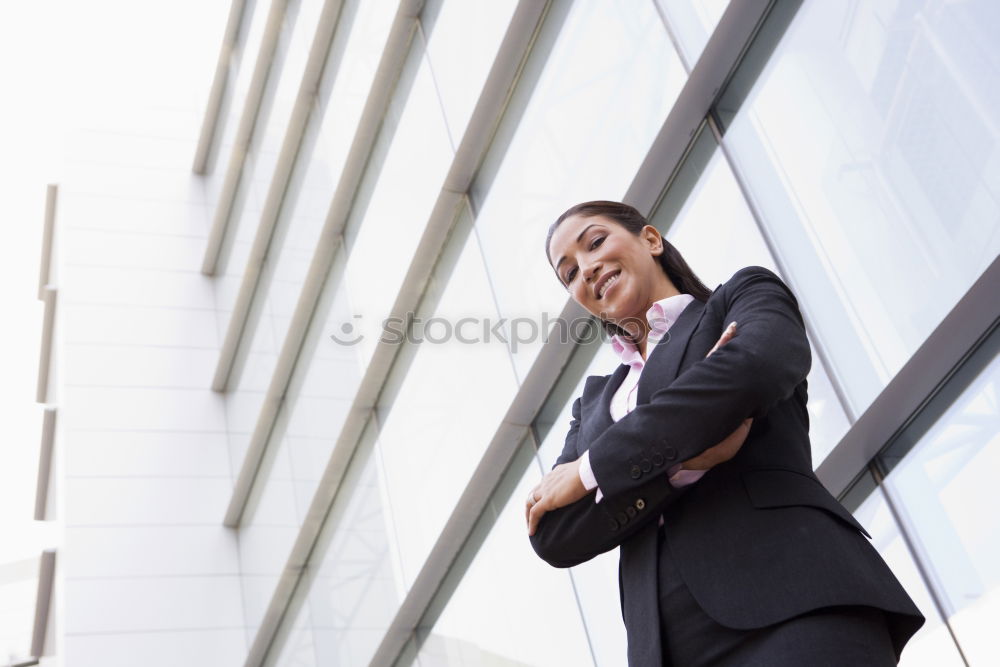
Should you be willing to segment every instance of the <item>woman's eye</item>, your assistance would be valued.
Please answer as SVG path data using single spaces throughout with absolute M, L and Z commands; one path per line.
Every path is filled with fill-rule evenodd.
M 590 249 L 592 250 L 601 244 L 606 237 L 598 237 L 594 239 L 594 240 L 591 244 Z
M 576 274 L 577 270 L 574 268 L 569 271 L 566 276 L 566 283 L 568 283 L 572 281 Z

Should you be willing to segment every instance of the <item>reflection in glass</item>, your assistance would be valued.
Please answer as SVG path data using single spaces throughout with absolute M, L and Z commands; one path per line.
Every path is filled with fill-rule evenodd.
M 342 247 L 336 255 L 329 279 L 300 355 L 300 359 L 272 433 L 271 453 L 262 466 L 240 532 L 241 567 L 247 600 L 258 599 L 251 588 L 264 585 L 282 571 L 349 410 L 361 378 L 356 346 L 339 343 L 330 336 L 336 335 L 348 343 L 352 340 L 343 335 L 342 324 L 353 322 L 347 293 L 342 284 L 344 256 Z M 264 606 L 247 606 L 247 615 L 250 626 L 258 623 L 264 612 Z
M 1000 614 L 1000 524 L 996 521 L 995 508 L 1000 499 L 996 483 L 996 473 L 1000 466 L 1000 358 L 996 356 L 885 479 L 885 487 L 899 509 L 900 519 L 912 540 L 919 557 L 928 569 L 952 629 L 970 665 L 997 664 L 1000 660 L 1000 649 L 995 640 L 996 621 Z
M 991 2 L 903 2 L 884 0 L 852 4 L 824 2 L 804 3 L 725 138 L 786 266 L 856 413 L 860 415 L 1000 250 L 1000 134 L 997 123 L 1000 16 Z
M 394 615 L 403 594 L 392 564 L 392 544 L 388 534 L 389 520 L 384 499 L 378 458 L 373 449 L 377 428 L 373 419 L 365 430 L 344 479 L 333 508 L 327 518 L 293 601 L 290 615 L 286 621 L 293 623 L 287 640 L 282 648 L 282 658 L 295 665 L 364 665 L 369 663 Z

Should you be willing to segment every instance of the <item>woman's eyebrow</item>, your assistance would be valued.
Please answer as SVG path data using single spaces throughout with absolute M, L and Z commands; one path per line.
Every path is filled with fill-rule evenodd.
M 586 232 L 592 227 L 600 223 L 592 223 L 583 229 L 580 233 L 576 239 L 576 243 L 579 243 Z M 555 266 L 556 271 L 558 272 L 559 267 L 566 258 L 564 254 L 557 262 Z

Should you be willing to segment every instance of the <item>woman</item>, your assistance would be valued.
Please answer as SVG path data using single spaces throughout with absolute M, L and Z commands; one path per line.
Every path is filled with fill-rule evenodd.
M 598 201 L 573 206 L 553 223 L 546 242 L 547 257 L 574 300 L 603 321 L 623 362 L 611 376 L 590 376 L 572 408 L 573 418 L 560 459 L 527 498 L 526 515 L 533 548 L 551 565 L 567 568 L 620 545 L 619 583 L 630 665 L 733 665 L 800 666 L 892 665 L 924 619 L 868 540 L 865 530 L 825 489 L 812 472 L 806 404 L 810 350 L 795 298 L 777 276 L 762 267 L 745 267 L 713 292 L 704 287 L 677 252 L 636 210 L 622 203 Z

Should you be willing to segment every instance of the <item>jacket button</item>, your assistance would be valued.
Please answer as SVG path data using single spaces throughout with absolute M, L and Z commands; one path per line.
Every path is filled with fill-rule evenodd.
M 638 510 L 642 510 L 646 507 L 644 499 L 640 498 L 635 501 L 635 508 Z
M 664 450 L 664 454 L 667 460 L 675 460 L 677 456 L 676 450 L 672 447 L 666 447 Z
M 652 463 L 656 466 L 662 466 L 664 463 L 664 459 L 663 455 L 658 452 L 652 455 Z
M 618 521 L 613 518 L 611 520 L 610 518 L 609 526 L 610 530 L 614 531 L 618 530 L 620 526 L 618 522 Z
M 614 516 L 619 524 L 622 525 L 626 524 L 629 520 L 629 518 L 625 512 L 620 511 Z
M 627 506 L 625 510 L 625 511 L 629 518 L 634 518 L 637 514 L 637 510 L 632 506 Z
M 642 471 L 638 465 L 633 465 L 630 470 L 630 474 L 632 479 L 638 479 L 642 476 Z
M 649 459 L 643 458 L 640 463 L 641 469 L 644 472 L 648 472 L 652 469 L 652 465 Z

